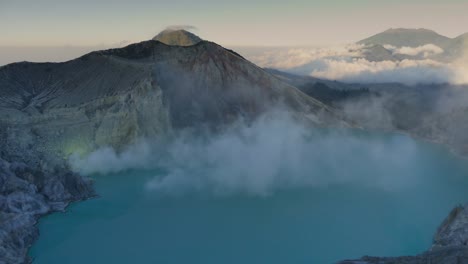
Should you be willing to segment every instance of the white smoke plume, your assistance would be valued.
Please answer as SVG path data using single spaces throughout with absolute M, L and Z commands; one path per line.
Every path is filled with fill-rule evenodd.
M 131 169 L 145 169 L 163 171 L 147 184 L 147 189 L 163 194 L 176 195 L 191 192 L 200 192 L 217 195 L 243 194 L 265 196 L 279 190 L 306 187 L 319 188 L 335 184 L 357 184 L 389 191 L 397 190 L 414 184 L 415 180 L 408 172 L 407 168 L 413 162 L 415 145 L 407 137 L 397 136 L 388 141 L 378 137 L 362 136 L 362 132 L 338 130 L 331 131 L 314 128 L 301 124 L 284 112 L 274 112 L 260 118 L 252 124 L 239 123 L 222 133 L 204 136 L 190 134 L 178 136 L 174 140 L 164 143 L 147 142 L 134 145 L 120 154 L 110 149 L 98 150 L 86 157 L 80 158 L 76 156 L 71 159 L 72 166 L 80 172 L 86 174 L 106 174 Z M 381 166 L 392 166 L 392 171 L 385 170 Z

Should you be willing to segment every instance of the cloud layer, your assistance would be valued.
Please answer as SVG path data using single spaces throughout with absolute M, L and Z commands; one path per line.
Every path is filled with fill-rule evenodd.
M 295 48 L 282 50 L 268 51 L 250 57 L 254 62 L 263 67 L 274 68 L 297 74 L 338 81 L 358 83 L 388 83 L 397 82 L 410 85 L 421 84 L 444 83 L 463 84 L 468 83 L 468 75 L 467 70 L 468 60 L 463 57 L 448 63 L 437 59 L 443 54 L 444 50 L 434 44 L 429 44 L 414 48 L 408 47 L 397 47 L 385 45 L 385 48 L 377 49 L 370 46 L 353 44 L 349 45 L 327 48 Z
M 400 61 L 371 61 L 361 58 L 355 58 L 348 60 L 323 59 L 324 67 L 312 70 L 309 74 L 314 77 L 333 80 L 339 80 L 344 82 L 359 83 L 388 83 L 397 82 L 412 85 L 423 83 L 447 83 L 454 79 L 454 71 L 445 65 L 432 60 L 411 60 L 407 59 Z

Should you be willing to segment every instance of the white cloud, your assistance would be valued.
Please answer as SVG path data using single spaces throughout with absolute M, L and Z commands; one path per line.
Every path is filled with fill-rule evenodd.
M 251 57 L 250 59 L 257 64 L 263 67 L 279 68 L 284 69 L 291 68 L 303 65 L 313 61 L 325 58 L 345 58 L 358 57 L 362 56 L 362 51 L 363 45 L 354 44 L 343 46 L 337 46 L 326 48 L 294 48 L 283 50 L 278 50 L 268 51 Z
M 414 47 L 409 47 L 405 46 L 401 47 L 397 47 L 390 45 L 384 45 L 385 48 L 393 52 L 393 54 L 399 54 L 413 56 L 421 56 L 425 58 L 427 58 L 434 55 L 441 54 L 445 51 L 444 50 L 438 46 L 433 44 L 427 44 L 422 46 Z
M 410 59 L 396 60 L 372 61 L 368 60 L 366 56 L 367 47 L 363 45 L 354 44 L 340 47 L 324 48 L 294 48 L 286 50 L 265 52 L 249 58 L 262 67 L 273 68 L 301 75 L 308 75 L 313 77 L 346 82 L 373 83 L 397 82 L 410 85 L 421 84 L 443 83 L 464 84 L 468 83 L 468 77 L 467 70 L 468 60 L 462 59 L 448 63 L 438 61 L 430 57 L 444 52 L 440 47 L 430 44 L 414 48 L 406 47 L 399 48 L 387 45 L 384 46 L 394 54 L 402 54 L 416 57 Z
M 454 73 L 448 66 L 432 60 L 414 60 L 388 61 L 372 62 L 362 58 L 360 59 L 353 59 L 349 61 L 345 60 L 335 60 L 327 59 L 323 60 L 325 67 L 322 69 L 313 70 L 308 74 L 314 77 L 333 80 L 338 80 L 346 82 L 369 83 L 380 83 L 397 82 L 412 85 L 420 83 L 445 83 L 450 81 L 453 77 Z
M 468 48 L 467 46 L 461 56 L 452 63 L 451 62 L 451 66 L 454 70 L 454 81 L 452 81 L 456 84 L 468 84 Z

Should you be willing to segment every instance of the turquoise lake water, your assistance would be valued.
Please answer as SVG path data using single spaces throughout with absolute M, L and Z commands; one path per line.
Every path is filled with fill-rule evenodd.
M 372 184 L 348 181 L 316 185 L 296 185 L 290 188 L 279 188 L 266 195 L 250 195 L 233 192 L 228 195 L 211 194 L 196 190 L 172 195 L 147 189 L 147 184 L 164 172 L 157 170 L 133 170 L 105 175 L 94 176 L 100 197 L 71 205 L 65 213 L 56 213 L 43 218 L 39 221 L 40 237 L 29 253 L 37 264 L 130 263 L 157 263 L 161 264 L 196 263 L 210 264 L 269 263 L 333 263 L 339 260 L 360 257 L 364 255 L 392 256 L 418 254 L 430 246 L 432 237 L 437 227 L 454 206 L 468 201 L 468 162 L 457 158 L 441 147 L 415 141 L 400 135 L 389 135 L 380 139 L 389 144 L 396 141 L 416 145 L 415 152 L 408 161 L 397 166 L 392 162 L 376 164 L 365 154 L 366 150 L 343 153 L 339 160 L 347 160 L 340 165 L 347 174 L 362 179 L 361 174 L 368 174 L 367 181 L 374 175 L 386 174 L 409 183 L 388 188 L 376 187 Z M 320 173 L 331 178 L 336 171 L 324 167 L 312 173 Z M 390 151 L 390 160 L 401 154 Z

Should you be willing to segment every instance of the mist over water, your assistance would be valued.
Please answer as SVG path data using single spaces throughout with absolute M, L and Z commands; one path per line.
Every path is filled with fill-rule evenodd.
M 372 136 L 361 131 L 348 129 L 325 129 L 307 125 L 285 112 L 273 112 L 261 117 L 253 123 L 238 122 L 222 133 L 210 134 L 202 134 L 184 133 L 166 142 L 158 142 L 144 140 L 119 153 L 109 148 L 100 149 L 83 158 L 75 156 L 71 158 L 71 164 L 78 171 L 85 174 L 118 172 L 129 169 L 160 169 L 161 173 L 146 184 L 146 189 L 170 195 L 196 191 L 218 195 L 229 195 L 235 193 L 264 196 L 278 190 L 305 187 L 316 187 L 348 183 L 390 191 L 409 187 L 421 180 L 418 175 L 413 175 L 407 169 L 410 164 L 417 163 L 418 158 L 414 142 L 406 137 L 394 136 L 383 139 L 379 136 Z M 357 173 L 350 173 L 349 167 L 354 167 Z M 389 165 L 393 168 L 392 173 L 385 170 Z M 359 161 L 352 158 L 356 156 L 362 157 Z
M 366 132 L 347 129 L 320 129 L 305 125 L 285 113 L 276 113 L 261 118 L 250 124 L 240 122 L 224 132 L 215 134 L 201 134 L 184 133 L 166 142 L 141 141 L 120 154 L 108 148 L 101 149 L 86 157 L 74 157 L 71 161 L 75 168 L 95 179 L 99 198 L 73 205 L 66 214 L 53 214 L 40 221 L 41 237 L 30 253 L 37 263 L 256 263 L 333 263 L 339 260 L 367 255 L 392 256 L 418 254 L 429 247 L 436 228 L 455 205 L 468 200 L 468 167 L 465 161 L 456 158 L 441 147 L 416 141 L 404 135 Z

